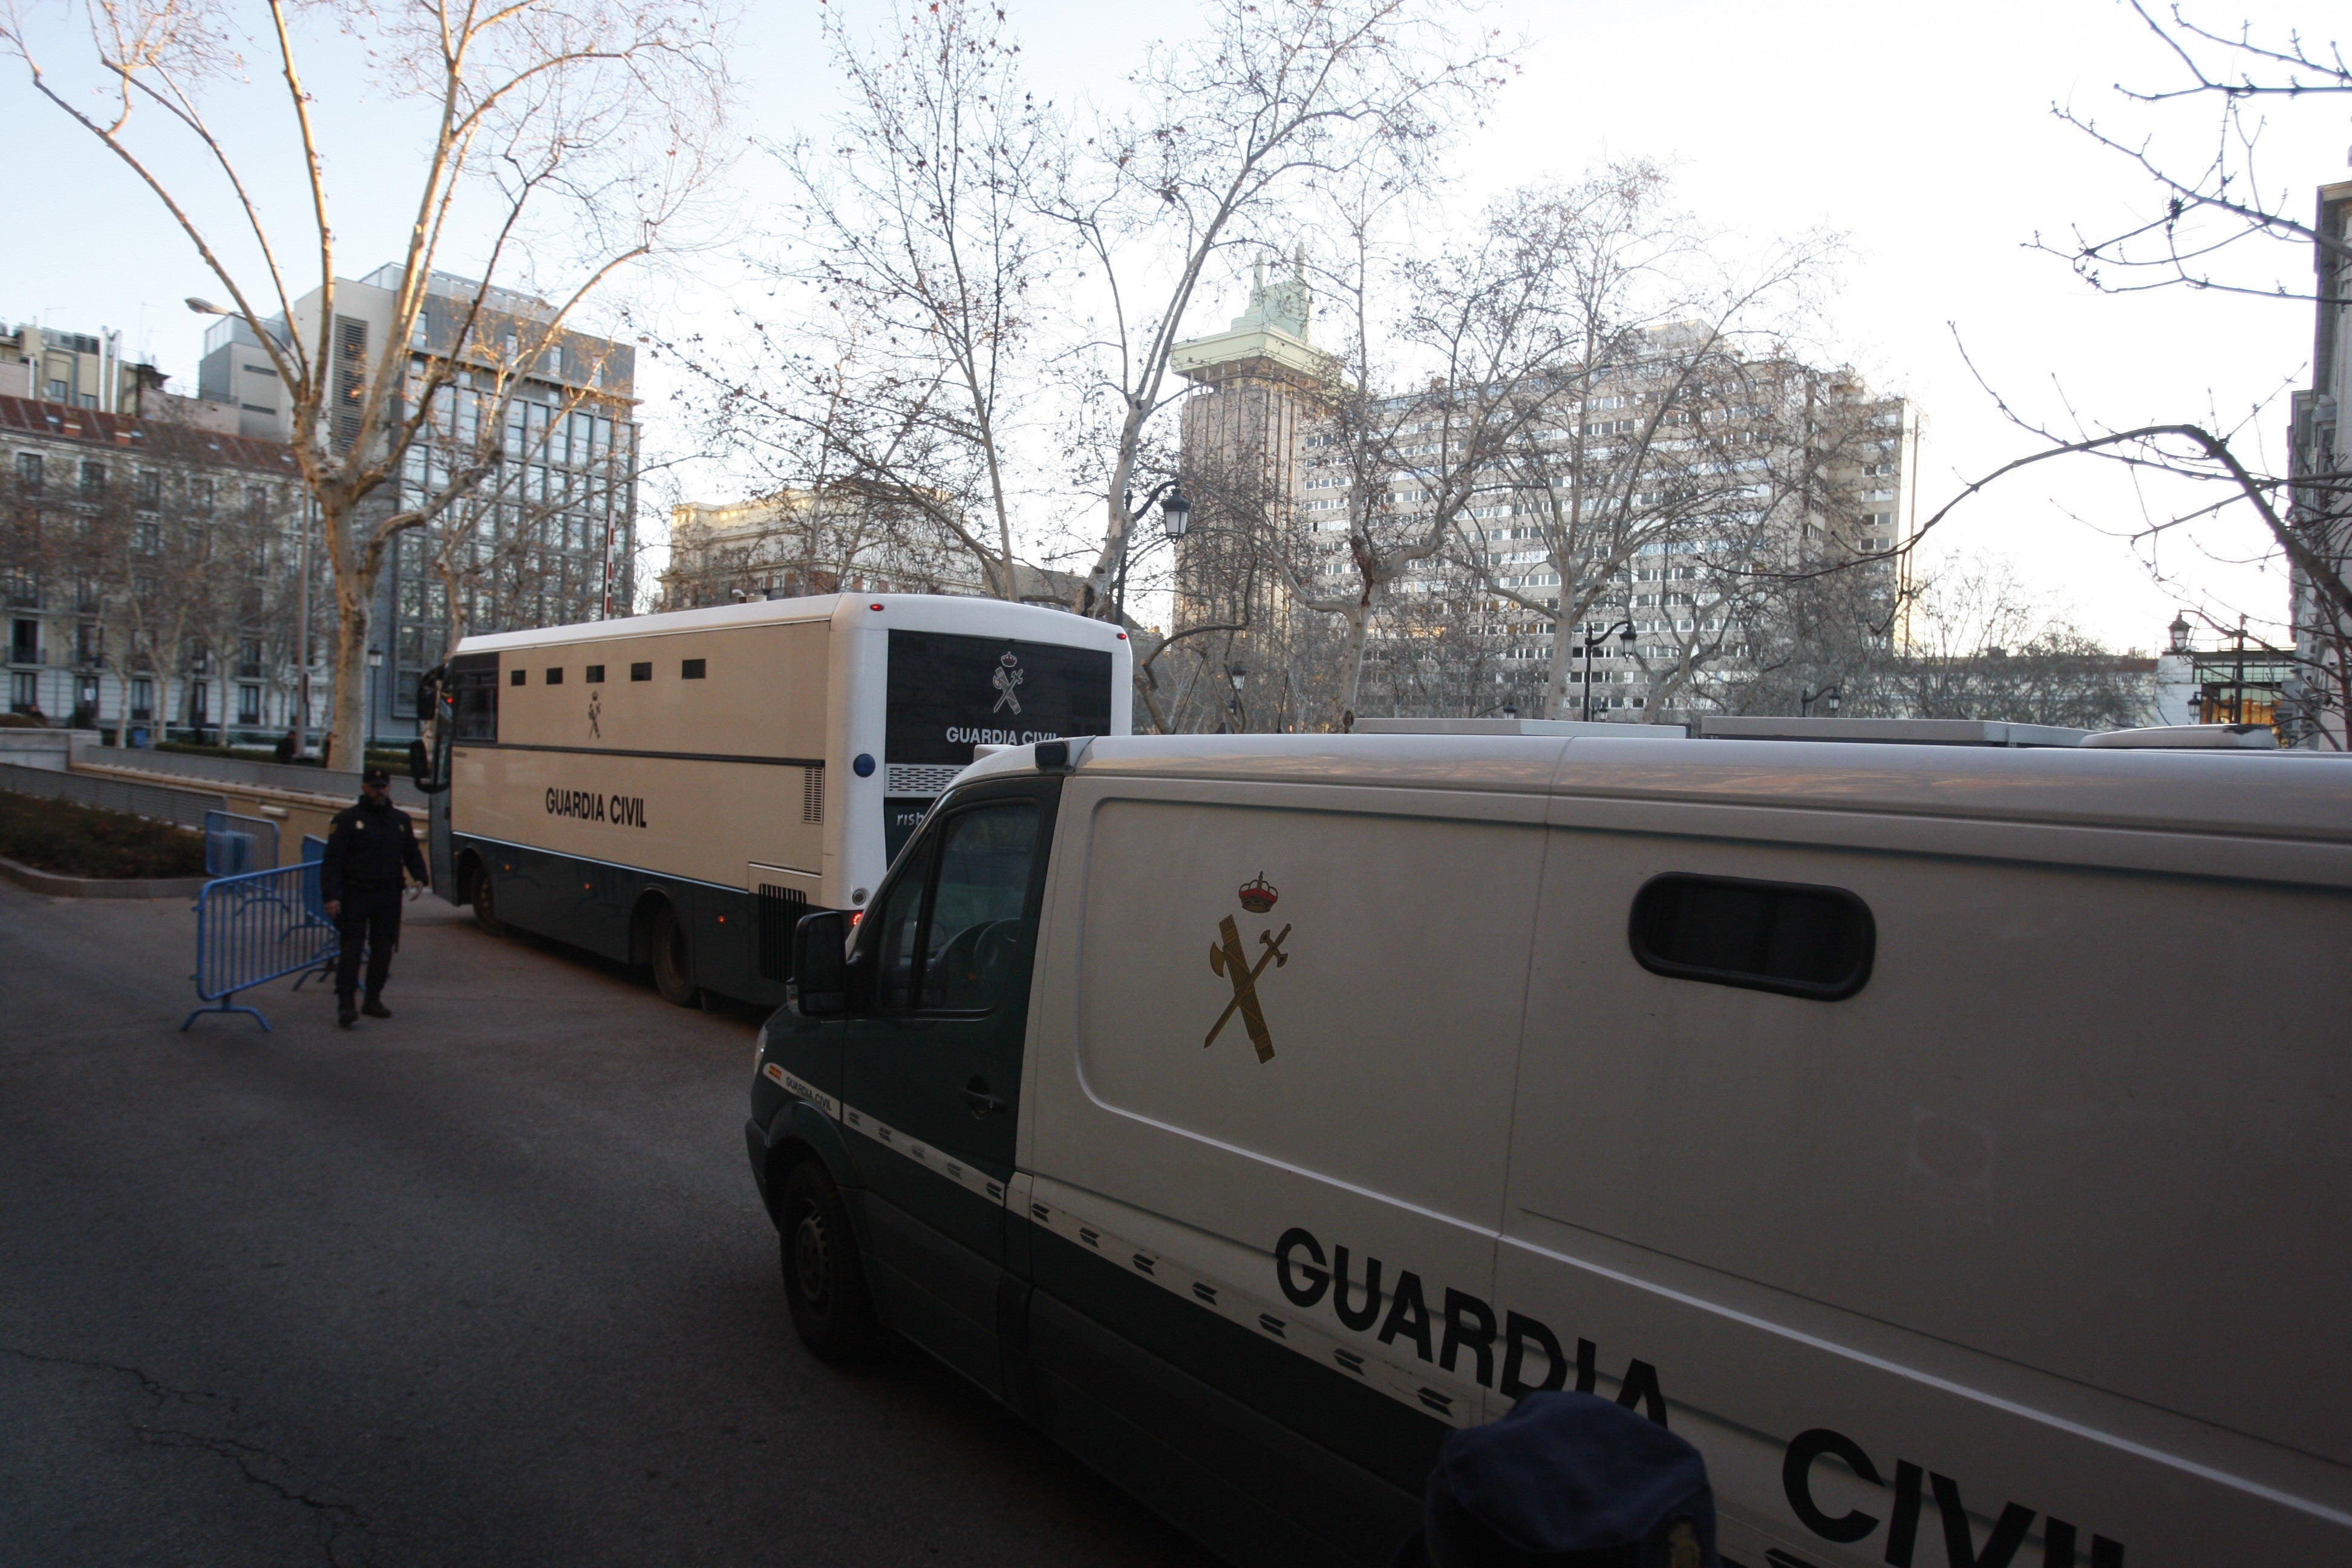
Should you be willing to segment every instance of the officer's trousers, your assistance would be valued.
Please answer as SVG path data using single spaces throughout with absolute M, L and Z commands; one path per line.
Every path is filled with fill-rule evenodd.
M 341 911 L 336 920 L 340 945 L 335 986 L 337 996 L 347 1000 L 352 996 L 358 981 L 362 946 L 367 953 L 365 993 L 372 997 L 380 994 L 387 979 L 399 931 L 402 897 L 402 887 L 347 883 L 341 890 Z

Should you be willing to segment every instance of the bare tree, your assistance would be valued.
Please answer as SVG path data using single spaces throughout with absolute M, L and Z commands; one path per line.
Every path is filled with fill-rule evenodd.
M 1832 692 L 1840 716 L 1987 720 L 2100 730 L 2145 724 L 2152 712 L 2154 659 L 2107 650 L 2065 618 L 2033 603 L 2004 563 L 1980 559 L 1952 563 L 1921 584 L 1907 614 L 1907 637 L 1898 645 L 1880 635 L 1875 623 L 1884 601 L 1858 574 L 1832 573 L 1783 579 L 1774 613 L 1759 622 L 1754 658 L 1710 693 L 1717 704 L 1732 712 L 1771 714 L 1829 711 Z
M 2265 115 L 2352 94 L 2352 70 L 2336 47 L 2315 47 L 2299 34 L 2265 41 L 2247 26 L 2230 33 L 2190 20 L 2179 5 L 2160 12 L 2129 0 L 2132 15 L 2159 45 L 2171 74 L 2153 85 L 2116 89 L 2132 110 L 2212 112 L 2212 152 L 2177 164 L 2151 134 L 2117 133 L 2068 106 L 2053 111 L 2118 158 L 2156 196 L 2153 212 L 2118 226 L 2032 244 L 2066 259 L 2090 286 L 2108 294 L 2168 289 L 2251 295 L 2316 307 L 2322 321 L 2315 393 L 2296 395 L 2284 472 L 2263 455 L 2259 426 L 2272 415 L 2267 400 L 2234 422 L 2208 416 L 2121 426 L 2066 410 L 2061 418 L 2033 417 L 1987 388 L 2032 450 L 1968 484 L 1920 532 L 2005 474 L 2055 458 L 2086 456 L 2119 466 L 2172 504 L 2147 511 L 2128 533 L 2158 581 L 2179 580 L 2166 561 L 2213 521 L 2251 520 L 2265 544 L 2261 552 L 2286 565 L 2290 584 L 2289 625 L 2296 674 L 2285 702 L 2287 737 L 2343 749 L 2352 700 L 2352 472 L 2321 389 L 2332 387 L 2352 289 L 2352 241 L 2344 221 L 2352 202 L 2322 200 L 2313 218 L 2298 216 L 2304 192 L 2271 180 L 2259 160 Z
M 81 47 L 101 107 L 86 109 L 81 82 L 52 77 L 40 37 L 19 11 L 0 25 L 0 38 L 24 63 L 34 89 L 116 156 L 163 204 L 216 279 L 287 391 L 299 477 L 315 500 L 336 604 L 334 740 L 347 757 L 362 744 L 364 668 L 376 587 L 394 539 L 436 518 L 489 472 L 478 465 L 453 469 L 433 489 L 403 494 L 396 482 L 456 363 L 432 359 L 420 381 L 408 375 L 412 340 L 446 246 L 466 247 L 477 273 L 454 331 L 469 342 L 498 295 L 494 281 L 523 266 L 527 249 L 575 281 L 520 352 L 525 360 L 551 347 L 585 298 L 624 266 L 652 255 L 709 169 L 728 100 L 725 16 L 691 0 L 558 0 L 486 6 L 466 0 L 346 1 L 312 7 L 259 0 L 255 26 L 282 89 L 292 134 L 275 153 L 299 169 L 309 209 L 291 239 L 265 214 L 259 193 L 269 157 L 243 158 L 208 115 L 207 92 L 242 88 L 241 14 L 224 0 L 90 0 Z M 305 84 L 305 27 L 311 20 L 366 40 L 368 67 L 383 94 L 415 106 L 424 129 L 410 234 L 391 284 L 389 321 L 374 343 L 337 310 L 339 256 L 318 100 Z M 167 172 L 185 149 L 215 176 L 210 189 Z M 392 505 L 369 505 L 390 484 Z
M 1156 52 L 1133 79 L 1144 106 L 1072 133 L 1046 209 L 1077 246 L 1086 279 L 1103 300 L 1102 318 L 1085 325 L 1075 360 L 1083 386 L 1073 444 L 1081 449 L 1080 469 L 1105 498 L 1107 518 L 1079 610 L 1104 614 L 1136 521 L 1130 509 L 1150 424 L 1173 396 L 1168 372 L 1188 309 L 1213 261 L 1229 246 L 1263 241 L 1268 230 L 1297 217 L 1319 190 L 1371 177 L 1405 187 L 1426 183 L 1451 127 L 1477 106 L 1511 64 L 1489 35 L 1465 41 L 1449 24 L 1465 12 L 1446 0 L 1217 0 L 1210 37 L 1196 47 Z
M 721 444 L 765 455 L 779 485 L 816 488 L 834 504 L 862 497 L 874 515 L 896 515 L 961 542 L 992 595 L 1021 596 L 1013 536 L 1018 463 L 1013 434 L 1037 377 L 1030 352 L 1048 240 L 1034 205 L 1046 156 L 1046 111 L 1027 92 L 1003 10 L 976 0 L 906 1 L 877 32 L 862 36 L 837 13 L 826 13 L 824 31 L 850 105 L 823 139 L 801 139 L 776 151 L 792 192 L 777 251 L 756 263 L 769 281 L 815 299 L 806 314 L 734 312 L 745 331 L 722 349 L 698 341 L 667 345 L 701 384 L 705 416 Z

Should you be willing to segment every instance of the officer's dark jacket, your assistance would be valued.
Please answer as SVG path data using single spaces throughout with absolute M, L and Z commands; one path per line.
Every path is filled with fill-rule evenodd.
M 320 868 L 320 899 L 339 902 L 347 885 L 367 888 L 398 887 L 404 866 L 420 884 L 429 879 L 409 816 L 388 803 L 373 807 L 363 801 L 334 816 Z

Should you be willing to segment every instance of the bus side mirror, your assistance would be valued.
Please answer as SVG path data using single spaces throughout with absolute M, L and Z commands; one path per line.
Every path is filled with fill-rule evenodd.
M 845 911 L 828 910 L 810 914 L 799 920 L 793 931 L 790 958 L 793 984 L 793 1005 L 803 1016 L 819 1017 L 836 1016 L 849 1011 L 847 944 L 850 930 L 849 918 Z
M 412 779 L 422 792 L 427 794 L 437 793 L 445 786 L 434 781 L 431 756 L 425 742 L 419 739 L 410 742 L 408 749 L 408 765 Z

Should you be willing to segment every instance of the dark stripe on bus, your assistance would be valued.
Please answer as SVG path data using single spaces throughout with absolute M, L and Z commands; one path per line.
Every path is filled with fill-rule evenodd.
M 635 750 L 471 741 L 454 742 L 454 750 L 506 750 L 611 757 L 703 762 L 819 768 L 826 765 L 822 758 L 813 758 Z

